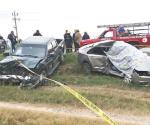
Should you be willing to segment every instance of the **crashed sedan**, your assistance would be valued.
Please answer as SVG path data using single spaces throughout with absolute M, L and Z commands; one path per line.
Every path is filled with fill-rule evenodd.
M 131 45 L 122 41 L 116 41 L 108 40 L 106 41 L 100 42 L 88 45 L 85 46 L 80 48 L 78 52 L 78 60 L 82 67 L 84 72 L 88 74 L 92 72 L 90 71 L 97 71 L 105 74 L 109 74 L 118 76 L 123 77 L 125 82 L 130 83 L 130 82 L 137 83 L 150 84 L 150 57 L 145 53 L 144 53 L 138 49 Z
M 63 60 L 63 47 L 64 43 L 63 39 L 62 41 L 52 38 L 40 36 L 32 36 L 24 40 L 12 55 L 8 56 L 2 60 L 0 62 L 0 80 L 2 84 L 7 84 L 12 83 L 10 84 L 16 83 L 20 85 L 20 87 L 26 87 L 33 88 L 37 86 L 38 85 L 45 83 L 45 80 L 41 79 L 44 78 L 41 76 L 48 76 L 52 74 Z M 40 74 L 41 77 L 40 77 L 36 74 Z

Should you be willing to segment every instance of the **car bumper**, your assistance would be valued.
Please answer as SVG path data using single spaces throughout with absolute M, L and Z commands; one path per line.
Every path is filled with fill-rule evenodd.
M 146 84 L 144 83 L 149 84 L 150 84 L 150 76 L 140 76 L 138 73 L 134 72 L 132 76 L 132 81 L 135 83 L 141 83 Z

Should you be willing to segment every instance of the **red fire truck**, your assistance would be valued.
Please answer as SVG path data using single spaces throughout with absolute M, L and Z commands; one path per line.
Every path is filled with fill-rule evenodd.
M 133 45 L 149 46 L 150 44 L 150 22 L 144 22 L 142 23 L 134 23 L 122 24 L 106 25 L 100 25 L 96 27 L 101 28 L 105 28 L 107 29 L 103 32 L 102 33 L 98 38 L 94 39 L 89 39 L 80 41 L 80 46 L 82 46 L 93 43 L 102 41 L 107 40 L 111 40 L 124 41 L 129 43 Z M 118 31 L 122 28 L 122 32 Z

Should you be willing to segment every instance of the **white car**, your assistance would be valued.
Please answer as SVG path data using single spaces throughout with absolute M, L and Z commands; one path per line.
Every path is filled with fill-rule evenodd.
M 107 41 L 99 42 L 92 44 L 87 45 L 80 48 L 78 52 L 78 59 L 85 73 L 91 73 L 91 71 L 95 71 L 102 72 L 102 73 L 116 75 L 124 78 L 126 82 L 143 83 L 150 84 L 150 57 L 146 54 L 139 50 L 133 46 L 129 44 L 122 41 L 118 41 L 108 40 Z

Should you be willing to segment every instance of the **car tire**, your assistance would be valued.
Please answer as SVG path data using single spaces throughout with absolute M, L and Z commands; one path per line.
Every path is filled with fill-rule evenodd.
M 92 72 L 91 68 L 92 69 L 90 64 L 86 62 L 87 63 L 83 63 L 82 66 L 83 72 L 86 74 L 91 74 L 91 70 Z

